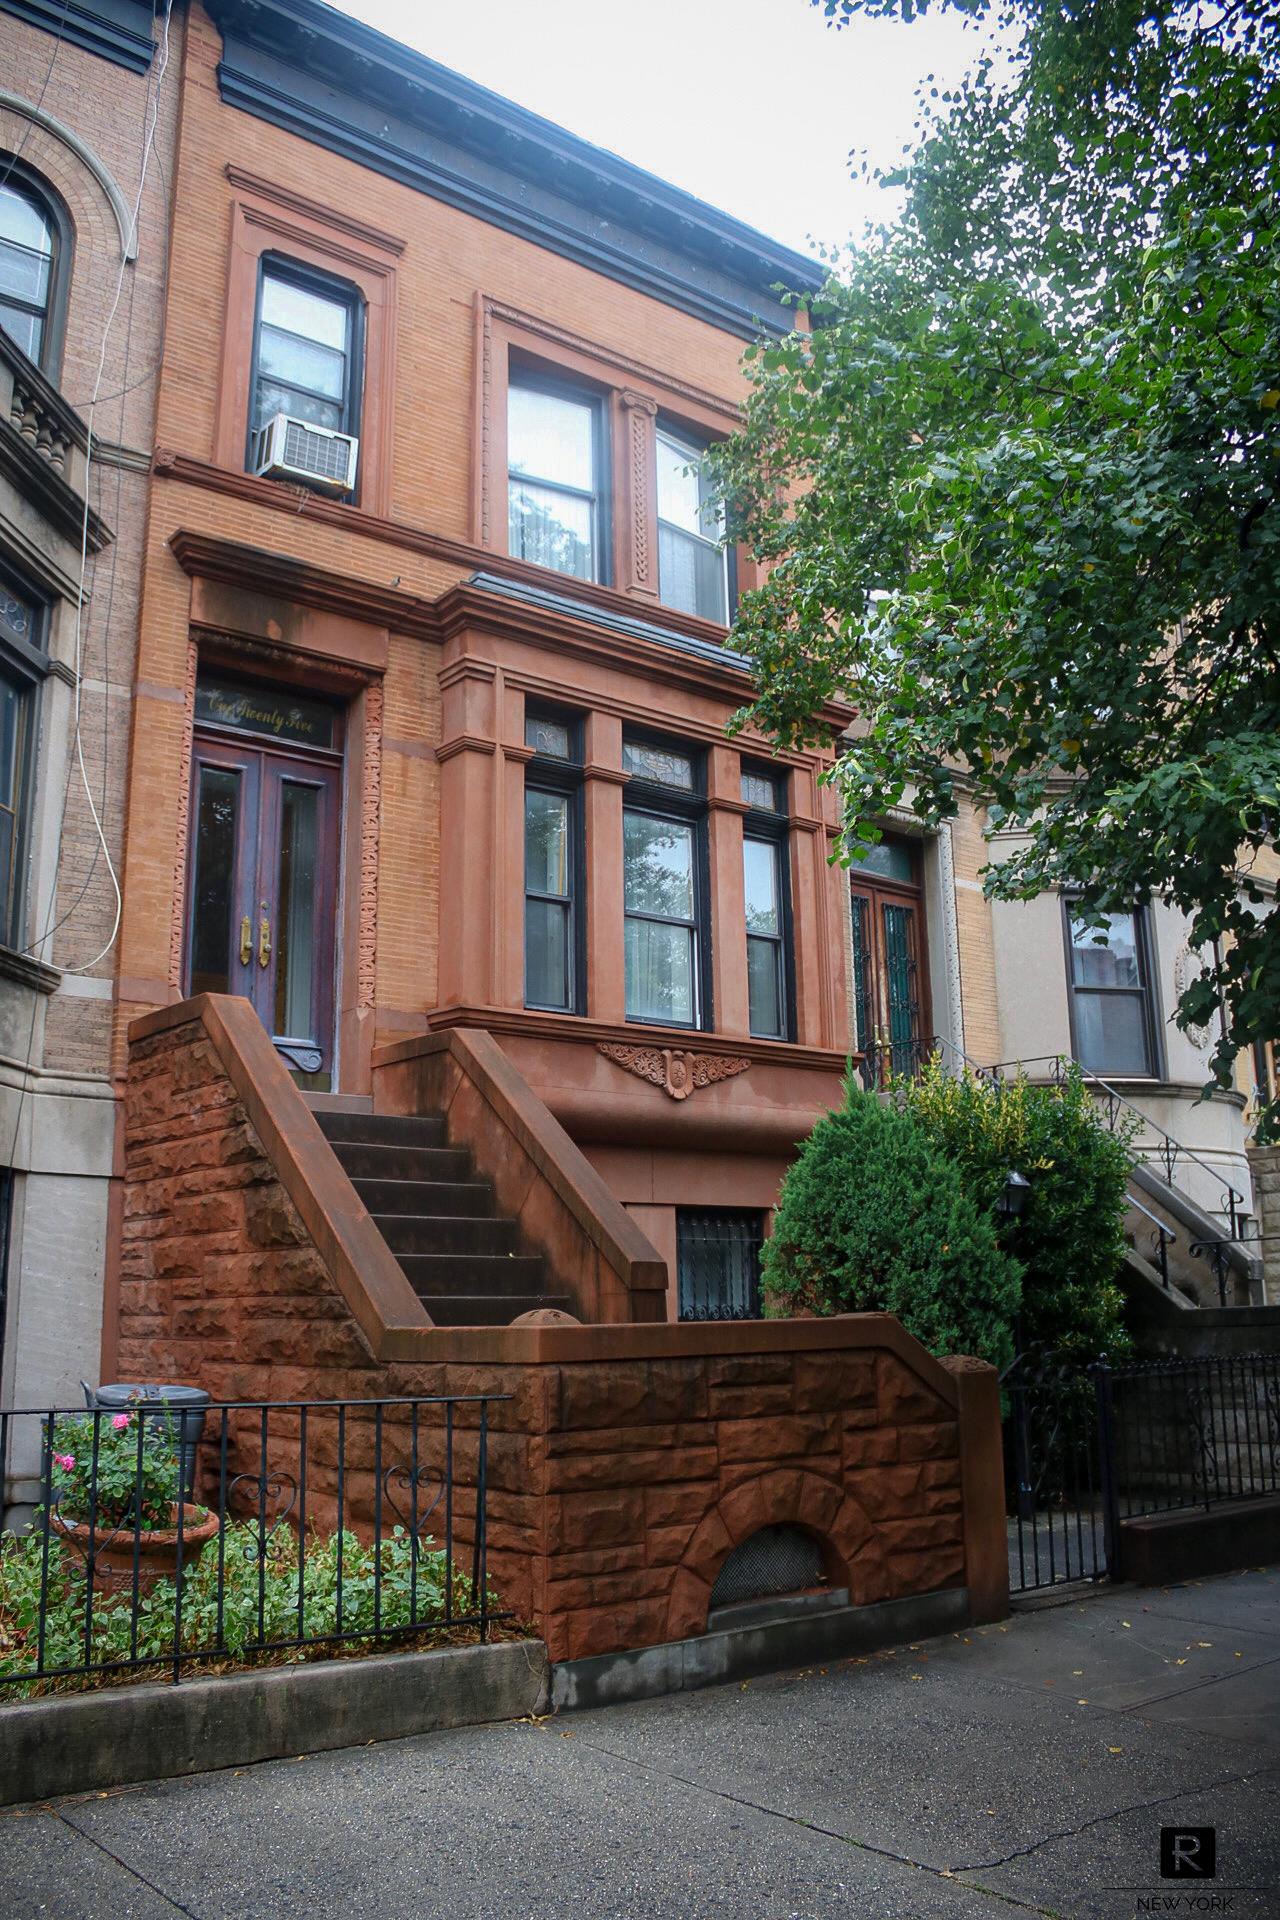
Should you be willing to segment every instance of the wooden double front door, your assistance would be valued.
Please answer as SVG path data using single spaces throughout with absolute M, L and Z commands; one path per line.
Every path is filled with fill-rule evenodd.
M 277 1048 L 302 1085 L 323 1090 L 333 1086 L 335 933 L 341 797 L 341 757 L 333 752 L 316 753 L 278 739 L 270 746 L 237 736 L 230 725 L 197 729 L 193 745 L 192 856 L 188 898 L 187 991 L 240 994 L 250 999 Z M 252 718 L 272 715 L 271 696 L 255 694 L 246 707 Z
M 852 914 L 855 1029 L 859 1051 L 864 1055 L 863 1078 L 867 1085 L 886 1085 L 893 1076 L 918 1074 L 931 1049 L 923 897 L 917 851 L 909 842 L 885 837 L 865 863 L 855 867 L 852 879 Z

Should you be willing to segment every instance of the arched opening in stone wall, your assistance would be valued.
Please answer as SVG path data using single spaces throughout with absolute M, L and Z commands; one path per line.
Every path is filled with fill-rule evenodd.
M 823 1542 L 809 1529 L 790 1523 L 775 1523 L 760 1528 L 741 1541 L 724 1560 L 711 1591 L 710 1611 L 713 1616 L 720 1609 L 829 1591 L 831 1586 Z

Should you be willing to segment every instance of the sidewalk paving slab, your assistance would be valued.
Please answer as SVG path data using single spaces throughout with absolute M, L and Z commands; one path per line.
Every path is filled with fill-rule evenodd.
M 988 1628 L 811 1669 L 552 1719 L 472 1728 L 130 1789 L 0 1816 L 0 1916 L 214 1920 L 620 1920 L 1008 1920 L 1020 1913 L 1103 1920 L 1136 1914 L 1140 1897 L 1170 1893 L 1157 1865 L 1161 1825 L 1216 1825 L 1220 1886 L 1265 1888 L 1232 1896 L 1232 1916 L 1280 1918 L 1280 1570 L 1161 1590 L 1109 1589 Z

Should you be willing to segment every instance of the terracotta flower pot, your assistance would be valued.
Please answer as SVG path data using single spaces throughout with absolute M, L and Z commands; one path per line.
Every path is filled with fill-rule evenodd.
M 132 1524 L 125 1523 L 117 1531 L 99 1525 L 94 1528 L 93 1590 L 126 1598 L 133 1593 L 135 1538 Z M 161 1578 L 176 1578 L 178 1553 L 177 1503 L 171 1503 L 172 1529 L 142 1529 L 136 1538 L 138 1595 L 147 1595 Z M 203 1550 L 219 1531 L 219 1516 L 196 1504 L 183 1503 L 182 1555 L 184 1574 L 191 1570 Z M 52 1531 L 88 1561 L 91 1529 L 86 1523 L 69 1521 L 55 1511 Z

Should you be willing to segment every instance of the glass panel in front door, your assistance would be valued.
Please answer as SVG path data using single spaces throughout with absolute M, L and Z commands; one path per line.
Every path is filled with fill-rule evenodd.
M 318 794 L 316 788 L 287 781 L 282 782 L 276 932 L 276 965 L 274 999 L 274 1033 L 281 1037 L 312 1039 L 314 1032 L 315 927 Z
M 189 985 L 190 994 L 243 992 L 234 918 L 236 901 L 238 833 L 241 798 L 241 774 L 237 770 L 203 764 L 199 766 L 196 805 L 195 866 L 192 892 Z
M 915 1057 L 919 1033 L 919 1006 L 914 948 L 914 912 L 908 907 L 886 903 L 882 906 L 884 939 L 886 1008 L 893 1072 L 912 1074 L 920 1064 Z

